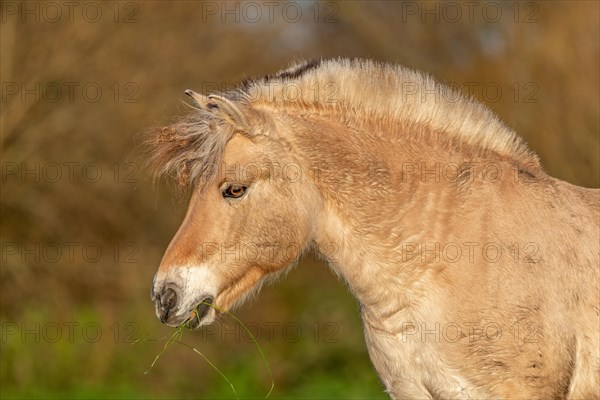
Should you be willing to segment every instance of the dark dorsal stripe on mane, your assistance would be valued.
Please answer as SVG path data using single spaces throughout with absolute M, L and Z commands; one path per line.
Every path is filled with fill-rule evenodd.
M 315 59 L 293 67 L 286 70 L 281 71 L 272 76 L 266 76 L 264 79 L 269 80 L 273 78 L 280 79 L 296 79 L 300 77 L 307 72 L 317 68 L 321 65 L 321 59 Z
M 260 77 L 254 77 L 243 80 L 240 84 L 237 85 L 235 92 L 244 92 L 252 86 L 257 84 L 259 81 L 264 83 L 276 80 L 287 80 L 300 78 L 304 74 L 319 67 L 322 61 L 321 59 L 313 59 L 280 71 L 274 74 L 267 74 Z M 236 93 L 232 93 L 231 96 L 236 97 Z

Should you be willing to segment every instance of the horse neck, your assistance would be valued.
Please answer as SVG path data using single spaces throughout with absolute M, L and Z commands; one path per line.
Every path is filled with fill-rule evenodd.
M 402 260 L 402 243 L 434 243 L 446 240 L 452 233 L 448 226 L 453 217 L 452 213 L 460 203 L 460 186 L 456 181 L 442 177 L 444 167 L 474 159 L 474 149 L 441 143 L 432 136 L 422 135 L 422 140 L 401 139 L 407 132 L 399 133 L 396 140 L 385 140 L 357 127 L 317 117 L 309 127 L 296 133 L 292 143 L 310 174 L 311 182 L 319 193 L 322 200 L 319 217 L 315 218 L 314 240 L 317 250 L 328 262 L 333 271 L 345 280 L 364 308 L 378 309 L 382 312 L 390 308 L 403 309 L 416 297 L 431 272 L 412 260 Z M 468 173 L 477 173 L 479 167 L 475 166 Z M 408 132 L 411 136 L 420 132 Z

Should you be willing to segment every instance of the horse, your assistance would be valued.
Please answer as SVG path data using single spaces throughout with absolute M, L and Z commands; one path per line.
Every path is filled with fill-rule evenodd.
M 547 175 L 537 155 L 486 106 L 423 73 L 401 66 L 360 59 L 324 59 L 298 62 L 277 73 L 242 81 L 232 89 L 206 95 L 187 90 L 194 102 L 191 112 L 169 125 L 152 129 L 147 141 L 154 177 L 169 176 L 191 193 L 187 213 L 164 254 L 153 281 L 151 295 L 159 320 L 171 326 L 200 327 L 212 323 L 220 312 L 234 308 L 294 266 L 303 252 L 314 251 L 347 285 L 359 303 L 365 339 L 371 361 L 390 398 L 404 398 L 528 398 L 587 399 L 600 397 L 600 190 L 581 188 Z

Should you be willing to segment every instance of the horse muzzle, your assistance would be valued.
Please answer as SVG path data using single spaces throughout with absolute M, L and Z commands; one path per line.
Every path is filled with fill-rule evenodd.
M 211 295 L 200 296 L 198 301 L 184 301 L 184 296 L 178 286 L 172 283 L 168 283 L 158 290 L 153 287 L 151 293 L 151 298 L 155 305 L 156 315 L 161 322 L 170 326 L 178 327 L 184 324 L 191 329 L 196 329 L 202 325 L 206 325 L 214 320 L 215 309 L 213 305 L 214 299 Z

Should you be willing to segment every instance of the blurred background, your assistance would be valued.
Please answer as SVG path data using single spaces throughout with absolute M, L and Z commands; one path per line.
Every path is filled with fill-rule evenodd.
M 549 174 L 587 188 L 600 186 L 599 125 L 599 3 L 595 1 L 509 2 L 308 1 L 302 2 L 145 1 L 109 2 L 1 2 L 0 52 L 1 99 L 1 363 L 0 384 L 2 398 L 235 398 L 228 383 L 202 358 L 185 346 L 172 345 L 148 374 L 144 374 L 165 345 L 159 339 L 173 332 L 158 322 L 148 293 L 161 256 L 183 217 L 187 203 L 176 200 L 173 189 L 164 182 L 154 189 L 133 150 L 138 136 L 148 127 L 164 124 L 185 112 L 183 89 L 190 88 L 200 92 L 222 90 L 247 77 L 275 72 L 297 58 L 336 57 L 365 57 L 399 63 L 428 72 L 486 103 L 536 150 Z M 309 255 L 279 284 L 264 289 L 259 298 L 236 312 L 256 336 L 274 373 L 275 387 L 271 398 L 386 398 L 366 353 L 356 301 L 324 265 Z M 259 353 L 237 322 L 226 318 L 217 326 L 201 332 L 184 332 L 183 341 L 197 348 L 231 381 L 240 397 L 262 398 L 272 383 Z

